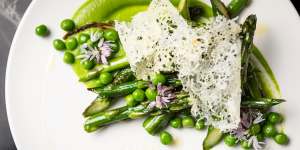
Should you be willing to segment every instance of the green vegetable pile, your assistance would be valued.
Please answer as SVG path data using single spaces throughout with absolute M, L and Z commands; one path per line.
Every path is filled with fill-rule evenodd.
M 198 130 L 208 129 L 207 135 L 203 143 L 203 149 L 207 150 L 217 145 L 223 138 L 226 145 L 231 147 L 239 145 L 245 149 L 260 149 L 266 138 L 272 138 L 277 144 L 286 145 L 289 141 L 287 134 L 275 127 L 284 121 L 283 115 L 279 113 L 270 111 L 272 107 L 283 102 L 280 96 L 280 90 L 275 78 L 271 70 L 263 56 L 253 44 L 253 39 L 256 26 L 256 16 L 252 15 L 248 16 L 242 25 L 241 40 L 242 38 L 242 58 L 241 83 L 242 91 L 241 114 L 241 125 L 237 131 L 231 132 L 223 133 L 218 129 L 211 126 L 207 127 L 205 119 L 193 117 L 190 113 L 189 95 L 182 90 L 182 86 L 175 73 L 162 72 L 154 75 L 147 81 L 137 80 L 132 72 L 126 59 L 126 55 L 119 40 L 118 33 L 113 29 L 114 23 L 108 20 L 114 19 L 118 19 L 118 15 L 104 16 L 107 12 L 102 12 L 93 5 L 102 1 L 108 2 L 105 0 L 88 0 L 76 13 L 73 19 L 66 19 L 61 22 L 60 27 L 67 32 L 63 39 L 54 39 L 53 46 L 56 50 L 64 52 L 63 61 L 72 66 L 79 77 L 79 81 L 84 83 L 88 90 L 98 94 L 94 101 L 84 110 L 83 115 L 86 119 L 84 126 L 85 132 L 92 132 L 117 122 L 145 117 L 143 126 L 148 133 L 152 135 L 159 135 L 161 143 L 165 145 L 172 144 L 172 135 L 165 130 L 169 126 L 177 129 L 184 128 L 192 128 Z M 229 19 L 236 17 L 249 4 L 248 0 L 234 0 L 227 6 L 219 0 L 211 0 L 212 9 L 200 1 L 196 0 L 173 0 L 172 3 L 178 6 L 178 10 L 182 16 L 195 26 L 202 26 L 209 17 L 221 15 Z M 45 25 L 36 26 L 36 34 L 43 37 L 48 35 L 49 31 Z M 107 55 L 103 54 L 91 54 L 87 52 L 83 53 L 82 51 L 92 51 L 96 46 L 104 48 L 100 50 L 109 52 Z M 115 101 L 119 100 L 123 97 L 127 105 L 117 108 L 109 109 Z M 141 7 L 136 10 L 128 11 L 128 18 L 137 12 L 145 9 L 150 0 L 144 0 L 145 7 Z M 88 19 L 80 19 L 84 15 L 91 15 L 93 12 L 98 13 L 98 20 L 93 16 Z M 120 1 L 120 7 L 126 6 L 126 2 L 131 5 L 136 2 L 133 0 Z M 153 102 L 158 101 L 159 98 L 161 104 L 157 106 L 153 106 Z M 140 0 L 137 4 L 141 5 Z M 114 3 L 112 7 L 116 7 Z

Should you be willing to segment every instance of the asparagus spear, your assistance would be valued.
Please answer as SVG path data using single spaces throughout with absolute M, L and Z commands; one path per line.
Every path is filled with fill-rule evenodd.
M 148 133 L 152 135 L 153 135 L 159 132 L 166 127 L 167 127 L 168 124 L 171 118 L 174 116 L 173 113 L 165 113 L 160 115 L 154 116 L 150 116 L 143 122 L 143 126 Z
M 253 43 L 254 31 L 255 33 L 257 19 L 255 15 L 251 15 L 249 16 L 248 16 L 242 26 L 242 39 L 241 58 L 241 63 L 242 67 L 241 72 L 241 86 L 242 90 L 246 85 L 247 79 L 247 74 L 249 63 L 249 58 L 252 52 Z
M 286 101 L 282 99 L 278 99 L 262 98 L 255 98 L 257 99 L 249 98 L 251 99 L 243 100 L 241 103 L 241 107 L 253 108 L 264 109 L 269 108 L 273 106 L 277 105 L 283 102 L 284 102 Z
M 128 107 L 126 106 L 118 108 L 100 113 L 97 114 L 90 117 L 85 121 L 84 128 L 87 132 L 92 132 L 96 130 L 97 129 L 109 124 L 120 121 L 128 119 L 134 119 L 139 118 L 148 114 L 153 111 L 153 108 L 151 108 L 151 109 L 147 107 L 149 103 L 143 103 L 135 107 Z
M 102 72 L 109 72 L 124 68 L 128 67 L 129 65 L 128 61 L 126 60 L 128 59 L 121 57 L 123 58 L 115 58 L 115 60 L 112 60 L 109 65 L 100 65 L 98 66 L 93 70 L 88 73 L 84 76 L 81 76 L 79 79 L 80 82 L 84 82 L 97 78 L 100 74 Z
M 85 83 L 86 84 L 86 88 L 88 89 L 103 88 L 108 86 L 112 86 L 124 83 L 125 82 L 133 81 L 135 78 L 134 74 L 133 73 L 130 69 L 131 68 L 126 68 L 121 70 L 115 71 L 112 73 L 113 77 L 113 82 L 108 85 L 106 85 L 102 83 L 98 80 L 97 79 L 91 80 Z M 96 72 L 96 75 L 92 78 L 97 78 L 99 76 Z
M 112 97 L 119 97 L 127 95 L 131 93 L 138 88 L 146 88 L 151 83 L 147 81 L 137 80 L 135 81 L 133 81 L 124 83 L 117 85 L 113 85 L 107 86 L 103 88 L 99 88 L 89 89 L 92 91 L 103 96 Z M 168 78 L 166 84 L 175 87 L 180 87 L 181 85 L 181 81 L 174 77 L 170 78 L 172 77 Z
M 180 1 L 177 8 L 179 12 L 182 16 L 184 18 L 188 20 L 190 20 L 189 5 L 189 0 L 180 0 Z
M 239 15 L 244 8 L 248 5 L 249 1 L 250 0 L 232 0 L 227 7 L 229 12 L 230 12 L 231 19 L 232 18 L 233 18 Z
M 220 0 L 210 0 L 211 2 L 213 12 L 214 16 L 222 15 L 227 18 L 230 18 L 230 16 L 229 12 L 226 7 L 224 3 Z
M 107 124 L 109 124 L 122 120 L 128 119 L 128 113 L 126 113 L 126 111 L 128 112 L 128 107 L 126 106 L 119 108 L 103 112 L 96 114 L 90 117 L 85 121 L 84 128 L 86 132 L 91 132 L 95 131 L 100 128 Z
M 207 135 L 203 142 L 203 150 L 209 150 L 220 142 L 223 136 L 223 134 L 220 129 L 212 127 L 211 125 L 208 129 Z
M 181 81 L 175 77 L 169 77 L 171 78 L 167 78 L 166 84 L 171 86 L 174 87 L 181 87 L 182 85 Z
M 111 104 L 113 99 L 106 97 L 102 96 L 98 96 L 85 110 L 83 114 L 84 117 L 87 117 L 93 115 L 102 111 L 108 108 Z M 121 84 L 125 82 L 134 80 L 135 77 L 134 77 L 133 73 L 129 67 L 118 72 L 113 76 L 115 76 L 113 82 L 109 85 L 107 86 L 111 86 Z
M 116 74 L 114 79 L 112 83 L 112 85 L 116 85 L 124 83 L 130 81 L 134 80 L 135 78 L 133 71 L 129 68 L 126 68 L 122 70 Z
M 86 121 L 84 126 L 86 131 L 88 132 L 92 132 L 101 127 L 120 121 L 128 119 L 134 119 L 142 117 L 151 113 L 151 112 L 158 111 L 169 113 L 178 112 L 186 109 L 190 107 L 188 98 L 182 94 L 178 94 L 177 99 L 176 101 L 169 103 L 167 107 L 161 109 L 153 108 L 149 108 L 148 106 L 150 102 L 151 101 L 147 101 L 135 107 L 128 107 L 126 106 L 103 112 L 94 115 L 89 117 Z M 284 102 L 284 100 L 276 99 L 259 98 L 259 99 L 250 100 L 246 100 L 242 102 L 242 107 L 257 108 L 267 108 L 278 104 L 282 102 Z
M 248 68 L 247 86 L 246 88 L 248 93 L 244 95 L 250 95 L 252 97 L 258 98 L 262 97 L 262 93 L 259 81 L 258 82 L 257 74 L 258 70 L 255 68 L 253 66 L 250 62 Z
M 94 92 L 102 96 L 113 97 L 119 97 L 127 95 L 131 93 L 138 88 L 143 88 L 147 87 L 149 83 L 146 81 L 140 81 L 136 80 L 138 81 L 134 81 L 121 84 L 117 85 L 109 86 L 102 88 L 90 89 Z
M 86 117 L 91 116 L 102 111 L 106 110 L 111 104 L 112 99 L 111 101 L 109 98 L 105 97 L 98 96 L 85 110 L 83 113 L 83 116 Z
M 128 119 L 134 119 L 142 117 L 147 115 L 154 111 L 160 111 L 168 113 L 176 112 L 180 111 L 189 107 L 187 98 L 182 98 L 184 99 L 177 100 L 168 104 L 168 106 L 162 109 L 159 109 L 155 107 L 148 107 L 150 102 L 151 101 L 148 101 L 144 102 L 137 106 L 133 107 L 128 107 L 126 106 L 103 112 L 94 115 L 90 117 L 85 121 L 84 128 L 87 132 L 92 132 L 106 125 L 107 125 L 120 121 Z
M 222 15 L 226 17 L 227 18 L 233 18 L 240 14 L 241 11 L 246 7 L 249 2 L 249 0 L 232 0 L 229 4 L 227 8 L 224 3 L 220 0 L 211 0 L 212 8 L 214 16 Z

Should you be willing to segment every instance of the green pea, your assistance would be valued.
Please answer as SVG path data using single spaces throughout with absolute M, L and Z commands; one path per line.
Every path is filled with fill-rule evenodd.
M 250 130 L 250 134 L 253 135 L 257 135 L 259 132 L 260 134 L 261 128 L 259 124 L 253 124 L 252 126 L 251 124 Z
M 56 50 L 62 51 L 66 49 L 65 43 L 63 41 L 59 39 L 55 39 L 53 42 L 53 45 Z
M 104 87 L 105 85 L 99 80 L 101 79 L 97 79 L 94 81 L 94 85 L 97 87 Z
M 274 139 L 277 144 L 283 145 L 287 145 L 289 141 L 289 139 L 286 134 L 282 133 L 277 133 L 279 134 L 275 135 Z
M 49 31 L 46 25 L 43 24 L 38 26 L 35 28 L 35 33 L 39 36 L 44 37 L 48 35 L 49 33 Z
M 225 144 L 231 147 L 231 146 L 235 146 L 237 143 L 237 138 L 232 135 L 226 135 L 224 139 Z
M 127 104 L 127 106 L 132 107 L 136 105 L 137 103 L 134 99 L 133 95 L 127 95 L 125 98 L 125 100 Z
M 90 38 L 91 37 L 87 34 L 83 33 L 81 33 L 78 38 L 78 40 L 79 44 L 83 44 L 87 42 Z
M 136 89 L 132 94 L 134 99 L 139 102 L 143 101 L 145 98 L 145 92 L 141 89 Z
M 73 20 L 70 19 L 66 19 L 62 21 L 60 25 L 61 27 L 64 31 L 73 31 L 75 27 L 75 24 Z
M 75 58 L 73 54 L 69 52 L 65 52 L 64 55 L 63 59 L 65 63 L 69 64 L 73 64 L 75 62 Z
M 242 140 L 240 144 L 242 145 L 240 146 L 244 149 L 248 149 L 246 150 L 251 149 L 252 146 L 251 145 L 248 141 L 244 140 Z
M 154 75 L 152 79 L 152 82 L 154 85 L 158 85 L 160 82 L 160 84 L 164 84 L 166 81 L 166 77 L 162 74 L 158 73 Z
M 263 132 L 266 137 L 274 137 L 276 135 L 277 131 L 274 125 L 270 124 L 266 124 L 265 126 L 264 124 L 263 131 Z
M 170 121 L 170 126 L 174 128 L 182 128 L 182 119 L 177 117 L 173 119 Z
M 92 61 L 87 60 L 87 61 L 82 62 L 82 64 L 83 68 L 87 70 L 91 70 L 95 65 L 95 61 L 92 60 Z
M 149 88 L 145 91 L 145 94 L 148 100 L 154 101 L 155 100 L 157 95 L 157 91 L 155 89 Z
M 113 81 L 113 77 L 112 74 L 111 74 L 107 72 L 102 72 L 104 73 L 101 73 L 99 78 L 102 84 L 106 85 L 112 82 Z
M 66 46 L 67 50 L 72 50 L 76 49 L 78 45 L 77 40 L 77 39 L 73 37 L 66 40 Z
M 116 41 L 118 38 L 118 34 L 116 30 L 112 29 L 108 29 L 104 31 L 104 35 L 103 35 L 105 39 L 105 40 L 112 41 Z
M 167 145 L 171 144 L 173 140 L 173 138 L 171 134 L 165 131 L 164 131 L 160 133 L 160 140 L 162 144 Z
M 195 129 L 200 130 L 205 129 L 206 125 L 205 126 L 205 121 L 203 119 L 199 119 L 196 121 L 195 128 Z
M 195 122 L 193 118 L 190 116 L 185 116 L 184 118 L 183 116 L 182 123 L 183 127 L 192 128 L 195 126 Z
M 116 42 L 111 42 L 110 47 L 112 50 L 112 52 L 116 53 L 117 51 L 118 53 L 119 48 L 119 44 Z
M 274 124 L 281 123 L 283 120 L 283 116 L 280 114 L 276 112 L 270 112 L 268 115 L 267 120 L 268 122 Z
M 260 133 L 256 135 L 258 141 L 263 142 L 265 139 L 264 135 L 261 133 Z

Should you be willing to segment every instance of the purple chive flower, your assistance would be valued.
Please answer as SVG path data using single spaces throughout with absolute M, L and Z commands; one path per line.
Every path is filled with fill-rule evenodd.
M 262 113 L 258 113 L 256 117 L 253 121 L 254 124 L 258 124 L 264 121 L 265 119 L 264 117 L 263 119 L 263 114 Z
M 103 37 L 102 40 L 101 38 L 98 44 L 98 47 L 101 52 L 100 58 L 101 56 L 101 62 L 104 64 L 108 64 L 108 57 L 110 57 L 112 52 L 111 46 L 112 46 L 111 42 L 107 41 L 104 41 Z
M 242 112 L 241 117 L 241 125 L 245 128 L 249 128 L 250 127 L 252 122 L 252 117 L 248 114 L 250 113 Z
M 247 134 L 248 134 L 242 124 L 241 122 L 238 126 L 238 128 L 231 131 L 230 133 L 235 136 L 238 140 L 238 141 L 246 139 Z
M 102 37 L 102 33 L 96 32 L 90 34 L 90 39 L 92 42 L 96 42 Z
M 256 150 L 262 150 L 264 145 L 266 144 L 263 142 L 259 142 L 256 136 L 251 136 L 248 141 L 248 144 L 251 145 L 252 145 L 253 149 Z
M 81 61 L 94 60 L 92 59 L 100 60 L 100 55 L 101 55 L 99 50 L 96 48 L 91 47 L 87 45 L 82 45 L 81 49 L 82 53 L 82 54 L 76 57 L 83 60 Z
M 112 46 L 111 42 L 107 41 L 103 41 L 105 40 L 102 38 L 101 38 L 98 43 L 97 47 L 92 47 L 87 44 L 83 44 L 81 47 L 82 54 L 77 57 L 77 58 L 82 59 L 82 61 L 90 60 L 95 60 L 100 64 L 108 64 L 108 58 L 111 56 L 112 52 L 111 46 Z
M 166 105 L 177 97 L 176 96 L 172 91 L 173 89 L 172 87 L 164 86 L 160 84 L 157 85 L 157 89 L 158 95 L 156 97 L 156 107 L 160 108 L 168 106 Z
M 150 102 L 147 108 L 149 109 L 153 109 L 156 105 L 156 102 L 155 101 L 151 101 L 153 102 Z
M 237 137 L 239 141 L 240 140 L 249 138 L 248 130 L 252 124 L 256 124 L 260 123 L 266 119 L 263 118 L 263 114 L 258 111 L 257 111 L 250 109 L 243 109 L 245 110 L 241 110 L 241 122 L 239 124 L 238 128 L 231 131 L 231 133 Z

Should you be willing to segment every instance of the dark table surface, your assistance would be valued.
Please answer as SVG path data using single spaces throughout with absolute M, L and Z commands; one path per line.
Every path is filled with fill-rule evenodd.
M 0 88 L 1 86 L 0 93 L 0 150 L 16 150 L 16 148 L 10 132 L 9 126 L 8 126 L 6 113 L 5 102 L 5 74 L 7 59 L 8 54 L 12 39 L 18 24 L 22 16 L 29 4 L 30 4 L 31 0 L 0 0 Z
M 0 88 L 0 143 L 0 150 L 16 150 L 16 148 L 10 132 L 9 126 L 7 120 L 5 104 L 5 77 L 6 63 L 8 54 L 12 39 L 18 24 L 22 16 L 29 4 L 30 4 L 31 0 L 0 0 Z M 298 4 L 298 8 L 297 6 L 298 13 L 300 8 Z

